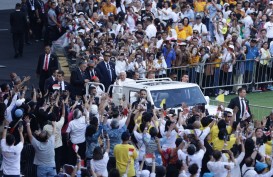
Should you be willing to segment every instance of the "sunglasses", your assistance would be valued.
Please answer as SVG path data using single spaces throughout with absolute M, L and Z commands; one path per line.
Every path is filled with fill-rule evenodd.
M 198 32 L 193 32 L 193 34 L 198 34 Z

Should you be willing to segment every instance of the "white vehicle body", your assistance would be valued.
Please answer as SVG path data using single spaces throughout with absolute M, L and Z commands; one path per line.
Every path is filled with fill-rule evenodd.
M 109 87 L 108 92 L 112 86 L 114 91 L 112 96 L 112 100 L 115 105 L 119 105 L 121 99 L 125 96 L 125 101 L 130 104 L 131 104 L 137 100 L 140 89 L 145 89 L 147 92 L 147 98 L 156 109 L 161 109 L 160 105 L 163 99 L 167 100 L 166 101 L 166 108 L 173 109 L 177 112 L 177 110 L 181 108 L 181 104 L 185 102 L 188 106 L 192 107 L 196 105 L 205 105 L 205 107 L 208 111 L 210 115 L 216 115 L 217 110 L 217 106 L 209 105 L 209 96 L 204 96 L 200 88 L 197 84 L 189 83 L 184 83 L 176 81 L 173 81 L 169 78 L 162 78 L 158 79 L 154 79 L 140 80 L 134 82 L 130 82 L 123 86 L 115 86 L 113 85 Z M 232 112 L 232 110 L 228 108 L 225 109 Z

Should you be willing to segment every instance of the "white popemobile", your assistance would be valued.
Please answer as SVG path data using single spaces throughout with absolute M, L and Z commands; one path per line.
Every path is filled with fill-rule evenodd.
M 190 107 L 198 105 L 204 105 L 210 115 L 216 115 L 218 106 L 209 105 L 210 98 L 208 96 L 204 96 L 200 88 L 197 84 L 190 83 L 186 83 L 175 81 L 173 81 L 169 78 L 160 78 L 158 79 L 150 79 L 140 80 L 129 82 L 122 86 L 115 85 L 111 85 L 108 90 L 108 94 L 112 86 L 114 88 L 114 92 L 112 96 L 112 101 L 115 105 L 119 105 L 121 99 L 125 99 L 127 103 L 131 104 L 137 100 L 139 91 L 143 89 L 147 90 L 147 98 L 156 109 L 160 109 L 161 107 L 160 105 L 165 98 L 166 109 L 174 109 L 177 113 L 177 110 L 181 108 L 181 103 L 186 103 Z M 232 110 L 228 108 L 224 109 L 232 112 Z M 88 85 L 86 88 L 88 89 Z

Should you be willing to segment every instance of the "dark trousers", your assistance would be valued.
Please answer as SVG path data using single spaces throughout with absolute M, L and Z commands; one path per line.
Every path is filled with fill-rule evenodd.
M 55 148 L 55 159 L 56 167 L 57 175 L 60 171 L 61 165 L 61 155 L 62 147 L 57 147 L 59 148 Z
M 110 171 L 112 169 L 116 168 L 116 161 L 115 157 L 109 157 L 109 160 L 107 166 L 107 170 Z
M 21 54 L 23 53 L 24 39 L 24 33 L 13 33 L 13 45 L 15 52 L 15 54 Z
M 45 39 L 48 39 L 44 41 L 46 42 L 45 43 L 45 44 L 50 45 L 52 45 L 52 42 L 58 39 L 59 35 L 59 31 L 57 26 L 48 26 L 46 30 L 46 32 Z
M 258 82 L 263 82 L 267 81 L 266 77 L 267 69 L 267 65 L 263 65 L 259 63 L 257 63 L 256 73 L 256 77 Z M 264 83 L 260 83 L 262 84 L 258 84 L 258 87 L 265 88 L 266 86 L 266 84 Z
M 80 154 L 81 159 L 85 159 L 86 146 L 86 142 L 82 142 L 84 143 L 77 144 L 79 148 L 78 151 L 79 156 Z

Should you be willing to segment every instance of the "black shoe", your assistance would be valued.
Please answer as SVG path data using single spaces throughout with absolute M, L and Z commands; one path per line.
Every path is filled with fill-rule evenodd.
M 19 54 L 15 54 L 14 57 L 14 58 L 18 58 Z

